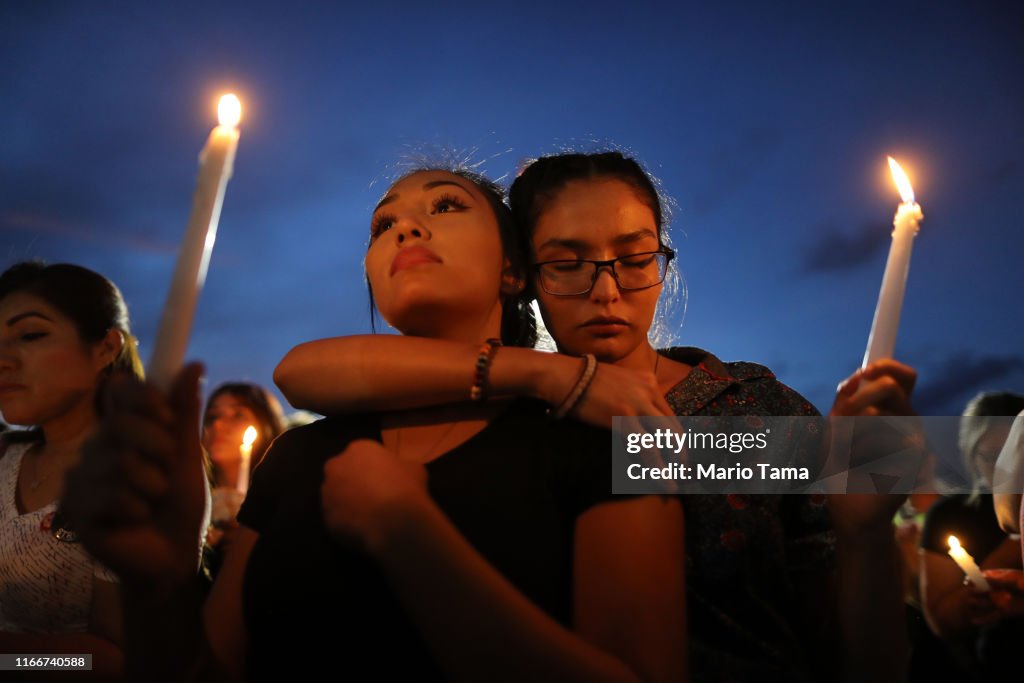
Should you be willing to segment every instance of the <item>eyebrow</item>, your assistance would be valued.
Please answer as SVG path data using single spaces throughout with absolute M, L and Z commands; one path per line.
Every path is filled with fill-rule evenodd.
M 37 317 L 50 322 L 54 322 L 52 319 L 42 313 L 35 311 L 28 311 L 14 316 L 7 320 L 6 325 L 11 326 L 24 319 L 31 317 Z
M 593 245 L 583 240 L 573 239 L 552 238 L 540 245 L 536 250 L 539 251 L 548 247 L 562 247 L 576 251 L 581 251 Z M 629 244 L 640 240 L 646 237 L 651 237 L 657 239 L 656 233 L 648 228 L 643 228 L 635 231 L 619 235 L 612 239 L 612 244 L 616 245 Z
M 470 190 L 461 184 L 451 180 L 436 180 L 425 183 L 422 187 L 423 190 L 429 190 L 441 186 L 451 185 L 458 187 L 472 196 Z M 392 202 L 398 199 L 400 195 L 399 193 L 394 193 L 387 196 L 379 202 L 373 211 L 376 211 L 383 206 Z

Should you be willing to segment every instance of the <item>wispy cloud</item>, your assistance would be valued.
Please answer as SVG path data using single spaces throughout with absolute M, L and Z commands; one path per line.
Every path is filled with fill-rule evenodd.
M 85 225 L 73 224 L 55 217 L 29 211 L 0 211 L 0 232 L 11 231 L 27 232 L 36 235 L 48 235 L 108 246 L 160 254 L 173 254 L 177 252 L 177 245 L 157 241 L 143 234 L 112 233 L 108 230 L 100 231 Z
M 977 184 L 985 187 L 1000 186 L 1000 187 L 1013 181 L 1024 171 L 1024 166 L 1016 159 L 1005 159 L 1001 161 L 994 163 L 978 175 Z
M 690 199 L 690 209 L 697 214 L 706 212 L 725 200 L 740 187 L 752 181 L 756 174 L 763 166 L 766 158 L 781 146 L 783 136 L 780 128 L 766 126 L 750 127 L 705 162 L 708 182 L 704 190 L 698 193 Z
M 811 244 L 805 252 L 801 271 L 805 274 L 815 274 L 850 270 L 870 261 L 883 251 L 890 240 L 890 230 L 877 224 L 869 224 L 855 234 L 846 234 L 835 230 L 824 228 L 814 231 L 820 236 L 817 243 Z
M 1002 355 L 980 354 L 966 350 L 951 353 L 919 371 L 923 381 L 914 392 L 913 404 L 920 415 L 959 415 L 967 401 L 979 391 L 1013 389 L 1005 385 L 1005 381 L 1024 374 L 1024 355 Z M 1016 390 L 1024 391 L 1024 386 L 1017 386 Z

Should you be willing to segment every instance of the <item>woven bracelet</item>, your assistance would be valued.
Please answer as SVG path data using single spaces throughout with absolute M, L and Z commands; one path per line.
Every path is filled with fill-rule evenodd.
M 552 414 L 555 419 L 561 419 L 570 413 L 582 398 L 589 387 L 596 373 L 597 367 L 597 362 L 594 354 L 586 354 L 584 357 L 584 367 L 576 383 L 570 392 L 558 407 L 554 410 Z

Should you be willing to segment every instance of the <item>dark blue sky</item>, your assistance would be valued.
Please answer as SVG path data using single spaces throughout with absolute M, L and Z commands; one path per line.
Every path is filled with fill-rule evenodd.
M 676 201 L 674 240 L 690 292 L 685 321 L 673 320 L 675 342 L 706 347 L 724 359 L 758 360 L 827 411 L 833 388 L 862 358 L 885 261 L 897 195 L 884 160 L 891 153 L 907 168 L 926 217 L 914 250 L 896 355 L 921 371 L 917 405 L 925 414 L 957 414 L 969 396 L 981 389 L 1024 389 L 1024 353 L 1019 303 L 1024 205 L 1024 13 L 1018 3 L 940 2 L 781 3 L 641 3 L 627 10 L 621 2 L 417 3 L 219 3 L 57 2 L 14 0 L 0 6 L 0 266 L 25 258 L 78 262 L 103 272 L 122 286 L 147 358 L 190 205 L 198 152 L 214 123 L 217 94 L 233 89 L 244 101 L 241 141 L 189 355 L 207 362 L 211 384 L 235 378 L 270 384 L 273 366 L 291 346 L 307 339 L 370 330 L 361 264 L 371 209 L 404 157 L 446 148 L 468 156 L 494 177 L 509 176 L 526 158 L 564 148 L 623 147 L 644 160 Z

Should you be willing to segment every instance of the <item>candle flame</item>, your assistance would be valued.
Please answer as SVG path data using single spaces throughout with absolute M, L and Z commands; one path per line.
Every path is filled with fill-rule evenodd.
M 948 544 L 950 548 L 954 550 L 961 549 L 961 544 L 956 536 L 950 535 L 948 538 Z
M 218 118 L 220 125 L 224 126 L 233 127 L 237 126 L 240 119 L 241 111 L 241 105 L 239 99 L 233 94 L 226 94 L 220 98 L 218 106 Z
M 257 438 L 257 431 L 254 426 L 250 425 L 244 433 L 243 438 L 243 445 L 247 446 L 251 446 Z
M 905 173 L 893 157 L 889 156 L 888 162 L 893 179 L 897 186 L 904 203 L 913 203 L 915 199 L 913 190 L 909 181 Z

